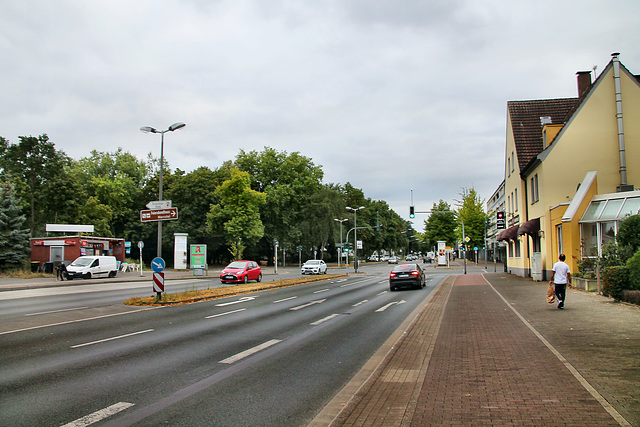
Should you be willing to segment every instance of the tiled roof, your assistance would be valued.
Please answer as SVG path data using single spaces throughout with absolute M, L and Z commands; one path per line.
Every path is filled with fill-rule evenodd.
M 534 158 L 543 150 L 543 146 L 541 117 L 551 117 L 551 124 L 564 124 L 575 106 L 579 103 L 580 98 L 562 98 L 560 99 L 534 100 L 520 101 L 509 101 L 508 106 L 519 165 L 520 172 L 522 172 L 533 158 Z

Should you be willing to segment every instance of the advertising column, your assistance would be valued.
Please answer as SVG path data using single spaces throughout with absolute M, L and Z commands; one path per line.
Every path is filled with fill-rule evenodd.
M 444 241 L 438 241 L 437 243 L 438 251 L 437 256 L 438 262 L 437 266 L 446 266 L 447 264 L 446 247 L 446 242 Z

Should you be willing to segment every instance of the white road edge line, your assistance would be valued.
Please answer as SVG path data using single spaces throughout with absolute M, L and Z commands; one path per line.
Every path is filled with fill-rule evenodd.
M 131 407 L 135 405 L 133 403 L 123 402 L 119 402 L 117 403 L 71 422 L 61 427 L 82 427 L 87 426 L 93 424 Z
M 81 307 L 65 309 L 55 310 L 42 312 L 32 313 L 25 314 L 25 317 L 39 315 L 57 313 L 70 311 L 86 309 L 90 307 Z
M 358 306 L 363 304 L 367 302 L 368 302 L 368 300 L 364 300 L 362 301 L 357 303 L 352 306 L 354 307 L 358 307 Z
M 95 341 L 76 345 L 69 347 L 72 348 L 78 348 L 82 347 L 96 344 L 110 341 L 137 335 L 154 331 L 154 329 L 147 329 L 149 330 L 140 331 L 128 334 L 113 337 Z
M 277 303 L 283 302 L 291 300 L 298 298 L 297 296 L 292 296 L 294 297 L 291 297 L 279 300 L 273 301 L 274 304 Z
M 0 332 L 0 335 L 15 333 L 38 329 L 49 327 L 82 322 L 117 316 L 151 310 L 164 308 L 164 305 L 159 307 L 153 307 L 130 311 L 112 314 L 98 316 L 87 318 L 61 322 L 37 326 L 2 332 Z
M 310 324 L 310 325 L 315 326 L 339 316 L 339 314 L 333 314 L 324 318 L 311 323 Z
M 222 360 L 218 363 L 227 364 L 231 364 L 237 361 L 247 357 L 281 342 L 281 340 L 273 339 L 257 346 L 239 353 L 235 355 Z
M 223 316 L 239 312 L 245 311 L 246 309 L 242 308 L 244 309 L 239 309 L 223 313 L 207 316 L 204 318 L 207 319 Z

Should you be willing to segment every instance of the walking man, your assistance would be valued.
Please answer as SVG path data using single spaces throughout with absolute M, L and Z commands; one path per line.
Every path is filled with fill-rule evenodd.
M 566 258 L 564 254 L 559 254 L 559 261 L 554 264 L 552 270 L 552 274 L 550 282 L 555 285 L 555 294 L 558 301 L 558 309 L 563 309 L 566 295 L 566 290 L 567 284 L 571 289 L 571 278 L 570 267 L 565 261 Z

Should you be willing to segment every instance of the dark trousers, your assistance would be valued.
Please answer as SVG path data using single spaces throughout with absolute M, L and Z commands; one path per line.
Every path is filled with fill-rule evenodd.
M 557 299 L 559 303 L 563 304 L 565 300 L 566 292 L 566 288 L 567 284 L 555 284 L 555 294 Z

